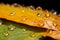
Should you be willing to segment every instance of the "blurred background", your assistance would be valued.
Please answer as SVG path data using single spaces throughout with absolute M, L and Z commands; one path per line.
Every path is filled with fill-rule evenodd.
M 0 0 L 0 3 L 7 3 L 12 4 L 13 3 L 17 3 L 21 5 L 28 6 L 32 5 L 36 7 L 39 6 L 40 6 L 44 9 L 52 10 L 53 8 L 53 10 L 58 12 L 59 14 L 60 12 L 60 3 L 59 5 L 60 1 L 58 0 Z

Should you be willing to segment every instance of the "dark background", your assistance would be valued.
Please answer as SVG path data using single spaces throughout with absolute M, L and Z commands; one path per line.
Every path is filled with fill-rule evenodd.
M 32 5 L 36 7 L 39 6 L 40 6 L 44 9 L 52 10 L 53 9 L 59 13 L 60 13 L 60 1 L 58 0 L 0 0 L 0 3 L 7 3 L 11 4 L 16 3 L 23 5 L 28 6 Z

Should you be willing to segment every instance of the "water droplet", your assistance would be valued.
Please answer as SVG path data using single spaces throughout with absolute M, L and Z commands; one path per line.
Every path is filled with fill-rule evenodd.
M 45 12 L 48 13 L 48 10 L 46 8 Z
M 27 20 L 25 19 L 27 18 L 23 18 L 23 21 Z
M 35 8 L 38 10 L 42 10 L 42 8 L 40 7 Z
M 8 36 L 9 35 L 7 31 L 6 33 L 5 31 L 4 36 Z
M 24 33 L 26 30 L 27 29 L 23 29 Z
M 57 14 L 56 10 L 53 14 L 57 15 L 55 14 Z
M 18 7 L 20 6 L 16 3 L 14 3 L 14 7 Z
M 36 36 L 34 35 L 33 33 L 32 37 Z
M 44 22 L 42 21 L 41 20 L 39 24 L 41 27 L 44 26 Z
M 34 10 L 36 9 L 32 6 L 30 6 L 31 11 L 32 10 Z
M 51 15 L 47 13 L 46 16 L 47 17 L 49 17 Z
M 35 37 L 35 33 L 31 33 L 31 37 Z
M 57 13 L 58 12 L 52 9 L 51 12 L 52 10 L 53 14 L 55 14 L 56 16 Z
M 12 16 L 16 13 L 11 12 L 10 15 Z
M 43 26 L 45 24 L 42 23 L 39 25 Z
M 57 26 L 57 24 L 55 23 L 52 24 L 55 26 Z
M 8 25 L 8 29 L 12 31 L 15 29 L 15 26 L 11 25 L 9 27 Z
M 22 16 L 22 21 L 26 21 L 28 19 L 24 16 Z
M 15 29 L 15 27 L 13 27 L 9 29 L 11 30 L 11 31 Z
M 37 16 L 41 16 L 41 15 L 38 11 Z

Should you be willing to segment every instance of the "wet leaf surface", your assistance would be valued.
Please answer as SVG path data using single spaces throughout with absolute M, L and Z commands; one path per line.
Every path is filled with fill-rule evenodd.
M 41 31 L 41 28 L 30 27 L 30 26 L 25 25 L 21 24 L 8 21 L 4 20 L 3 21 L 3 22 L 0 26 L 0 40 L 41 40 L 38 38 L 41 38 L 44 33 L 45 32 Z M 12 31 L 11 29 L 12 27 Z

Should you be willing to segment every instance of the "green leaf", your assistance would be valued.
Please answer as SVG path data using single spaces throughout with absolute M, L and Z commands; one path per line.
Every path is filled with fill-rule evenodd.
M 3 20 L 2 24 L 0 26 L 0 40 L 41 40 L 38 38 L 41 38 L 44 33 L 45 32 L 42 32 L 41 28 L 38 28 L 26 25 L 17 23 L 4 20 Z M 1 22 L 1 21 L 0 20 L 0 22 Z

